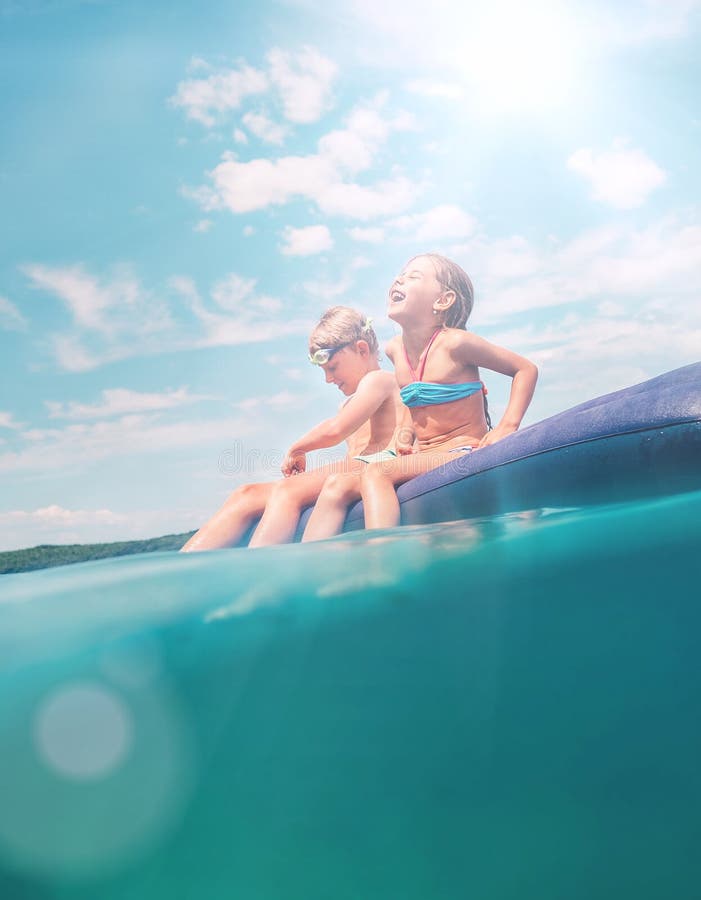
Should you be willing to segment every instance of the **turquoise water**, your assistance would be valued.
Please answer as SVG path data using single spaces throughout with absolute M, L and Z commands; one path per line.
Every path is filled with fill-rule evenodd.
M 0 578 L 0 896 L 5 900 L 154 898 L 271 900 L 477 898 L 697 898 L 701 876 L 697 847 L 701 830 L 700 493 L 649 502 L 586 510 L 549 510 L 459 523 L 347 536 L 324 544 L 194 555 L 161 554 L 111 560 Z

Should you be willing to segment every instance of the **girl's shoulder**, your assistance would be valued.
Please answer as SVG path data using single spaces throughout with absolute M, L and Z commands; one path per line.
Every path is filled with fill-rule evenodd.
M 475 340 L 475 335 L 467 330 L 459 328 L 446 328 L 443 335 L 443 339 L 441 342 L 446 349 L 450 350 L 460 348 L 472 344 Z
M 401 335 L 394 335 L 386 344 L 384 350 L 385 354 L 392 360 L 394 359 L 394 356 L 401 345 Z

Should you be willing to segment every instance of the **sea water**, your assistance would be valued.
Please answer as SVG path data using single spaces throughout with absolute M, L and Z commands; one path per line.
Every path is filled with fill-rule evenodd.
M 96 562 L 0 578 L 0 896 L 5 900 L 160 898 L 171 900 L 415 900 L 465 898 L 698 898 L 701 884 L 701 652 L 701 493 L 584 510 L 543 510 L 442 525 L 353 534 L 319 544 L 183 555 L 169 553 Z

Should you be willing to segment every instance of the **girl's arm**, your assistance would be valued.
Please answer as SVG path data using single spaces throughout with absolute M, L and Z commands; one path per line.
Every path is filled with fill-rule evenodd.
M 371 417 L 396 388 L 396 384 L 393 374 L 377 369 L 363 376 L 353 396 L 345 403 L 336 416 L 321 422 L 300 438 L 289 448 L 282 465 L 282 472 L 286 476 L 305 471 L 306 465 L 305 454 L 312 450 L 335 446 L 353 433 Z
M 453 355 L 464 365 L 475 365 L 512 377 L 512 384 L 509 400 L 503 416 L 497 425 L 483 437 L 479 445 L 481 447 L 491 444 L 516 431 L 519 427 L 533 396 L 538 375 L 538 369 L 532 362 L 508 349 L 493 344 L 469 332 L 465 332 L 460 335 Z

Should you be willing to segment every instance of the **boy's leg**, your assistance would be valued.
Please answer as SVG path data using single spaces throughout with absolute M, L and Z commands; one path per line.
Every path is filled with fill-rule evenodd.
M 339 473 L 328 476 L 323 486 L 307 524 L 302 538 L 303 542 L 319 540 L 341 533 L 349 506 L 360 498 L 360 473 Z
M 232 492 L 218 512 L 181 548 L 181 552 L 189 552 L 222 548 L 236 546 L 253 522 L 263 513 L 271 493 L 276 483 L 269 483 L 246 484 L 239 487 Z
M 289 477 L 275 484 L 268 499 L 265 511 L 249 543 L 250 548 L 291 542 L 294 537 L 302 510 L 316 502 L 328 475 L 349 470 L 347 460 L 322 466 L 318 469 Z

